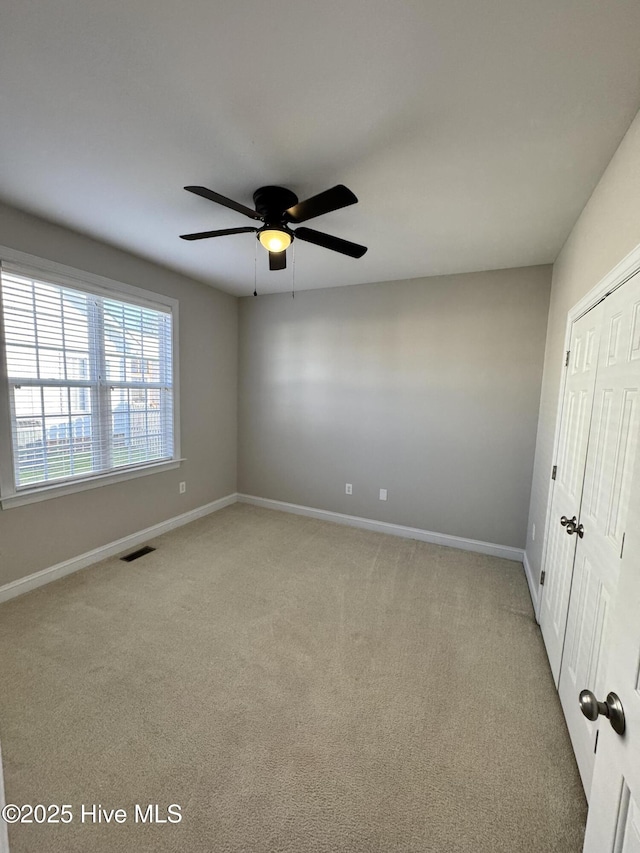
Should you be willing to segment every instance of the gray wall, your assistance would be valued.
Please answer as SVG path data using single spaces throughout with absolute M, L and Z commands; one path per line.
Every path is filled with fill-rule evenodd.
M 526 268 L 299 292 L 294 299 L 285 294 L 241 299 L 239 333 L 239 490 L 245 493 L 516 547 L 524 547 L 533 462 L 551 274 L 550 266 Z M 378 488 L 388 488 L 389 502 L 378 501 Z M 344 495 L 345 482 L 353 483 L 353 497 Z
M 549 267 L 532 268 L 313 291 L 241 300 L 239 490 L 249 493 L 514 546 L 523 545 L 548 297 Z M 236 300 L 182 276 L 59 227 L 0 205 L 0 244 L 180 299 L 183 454 L 189 458 L 180 469 L 0 513 L 0 584 L 76 555 L 235 491 L 236 460 Z M 634 121 L 554 265 L 526 549 L 534 576 L 539 574 L 567 311 L 640 241 L 640 116 Z M 378 487 L 389 488 L 388 504 L 377 501 Z M 354 497 L 344 496 L 344 482 L 354 483 Z M 187 495 L 178 495 L 177 482 L 187 479 Z
M 538 577 L 541 569 L 547 501 L 553 457 L 553 445 L 556 423 L 558 399 L 563 368 L 564 343 L 567 315 L 570 309 L 606 275 L 612 268 L 640 243 L 640 113 L 635 119 L 573 229 L 554 265 L 539 421 L 526 550 L 534 579 Z M 536 527 L 536 539 L 531 538 L 534 523 Z
M 180 370 L 182 455 L 188 460 L 178 469 L 0 512 L 0 584 L 40 570 L 236 491 L 237 385 L 237 299 L 128 254 L 0 204 L 0 244 L 179 299 L 180 316 Z M 179 495 L 178 482 L 187 481 L 187 494 Z

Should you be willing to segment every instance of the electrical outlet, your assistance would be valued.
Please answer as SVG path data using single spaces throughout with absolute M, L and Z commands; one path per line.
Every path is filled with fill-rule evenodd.
M 387 501 L 387 489 L 382 489 L 382 487 L 379 491 L 379 500 L 383 501 Z
M 180 494 L 184 494 L 186 491 L 186 482 L 183 481 L 179 483 L 179 492 Z
M 345 486 L 345 494 L 350 495 L 352 495 L 353 491 L 353 487 L 352 484 L 348 483 Z
M 535 522 L 532 526 L 532 541 L 535 541 L 536 529 Z

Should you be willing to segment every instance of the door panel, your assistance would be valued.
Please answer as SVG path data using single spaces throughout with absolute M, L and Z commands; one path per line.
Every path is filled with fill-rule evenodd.
M 617 825 L 616 849 L 623 853 L 640 853 L 640 808 L 623 778 L 622 790 Z
M 625 711 L 626 729 L 624 736 L 618 736 L 602 717 L 592 785 L 584 851 L 588 853 L 640 853 L 640 462 L 636 459 L 635 472 L 632 478 L 626 523 L 626 535 L 623 554 L 620 562 L 617 593 L 609 620 L 609 660 L 605 681 L 595 696 L 602 701 L 609 691 L 617 692 Z
M 582 493 L 600 342 L 600 335 L 603 307 L 599 305 L 575 323 L 572 332 L 570 358 L 565 388 L 557 464 L 557 476 L 554 488 L 544 564 L 546 575 L 540 612 L 540 623 L 554 679 L 558 684 L 576 545 L 576 537 L 567 536 L 565 527 L 560 524 L 560 517 L 579 516 Z
M 629 497 L 634 473 L 640 433 L 640 360 L 635 357 L 640 297 L 640 277 L 636 277 L 603 301 L 602 338 L 594 395 L 591 432 L 589 437 L 582 507 L 578 518 L 584 529 L 584 538 L 578 539 L 577 544 L 559 687 L 560 696 L 586 794 L 589 798 L 594 763 L 597 731 L 609 723 L 601 717 L 597 722 L 588 721 L 581 713 L 577 698 L 582 689 L 589 689 L 602 699 L 611 688 L 606 688 L 606 673 L 611 607 L 616 598 L 623 545 L 628 528 Z
M 601 650 L 611 599 L 586 556 L 579 572 L 575 591 L 576 601 L 575 609 L 577 630 L 571 631 L 567 639 L 566 660 L 562 665 L 567 667 L 572 679 L 577 683 L 589 683 L 594 685 L 594 693 L 603 686 L 604 678 Z
M 614 546 L 621 545 L 624 524 L 621 513 L 621 507 L 626 507 L 628 500 L 628 496 L 637 442 L 638 422 L 638 387 L 626 387 L 623 393 L 620 422 L 617 438 L 617 447 L 611 500 L 607 528 L 607 535 Z M 632 378 L 638 382 L 638 376 Z

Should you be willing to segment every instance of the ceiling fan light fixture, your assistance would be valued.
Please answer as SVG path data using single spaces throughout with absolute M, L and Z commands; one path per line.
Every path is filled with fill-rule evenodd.
M 261 243 L 269 252 L 278 253 L 286 250 L 291 243 L 291 236 L 287 231 L 270 227 L 261 229 L 258 233 L 258 238 Z

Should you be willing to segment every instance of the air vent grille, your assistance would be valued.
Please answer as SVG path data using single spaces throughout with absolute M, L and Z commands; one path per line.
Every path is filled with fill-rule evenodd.
M 156 549 L 150 546 L 145 546 L 143 547 L 120 558 L 120 559 L 124 561 L 129 562 L 133 561 L 139 558 L 156 550 Z

